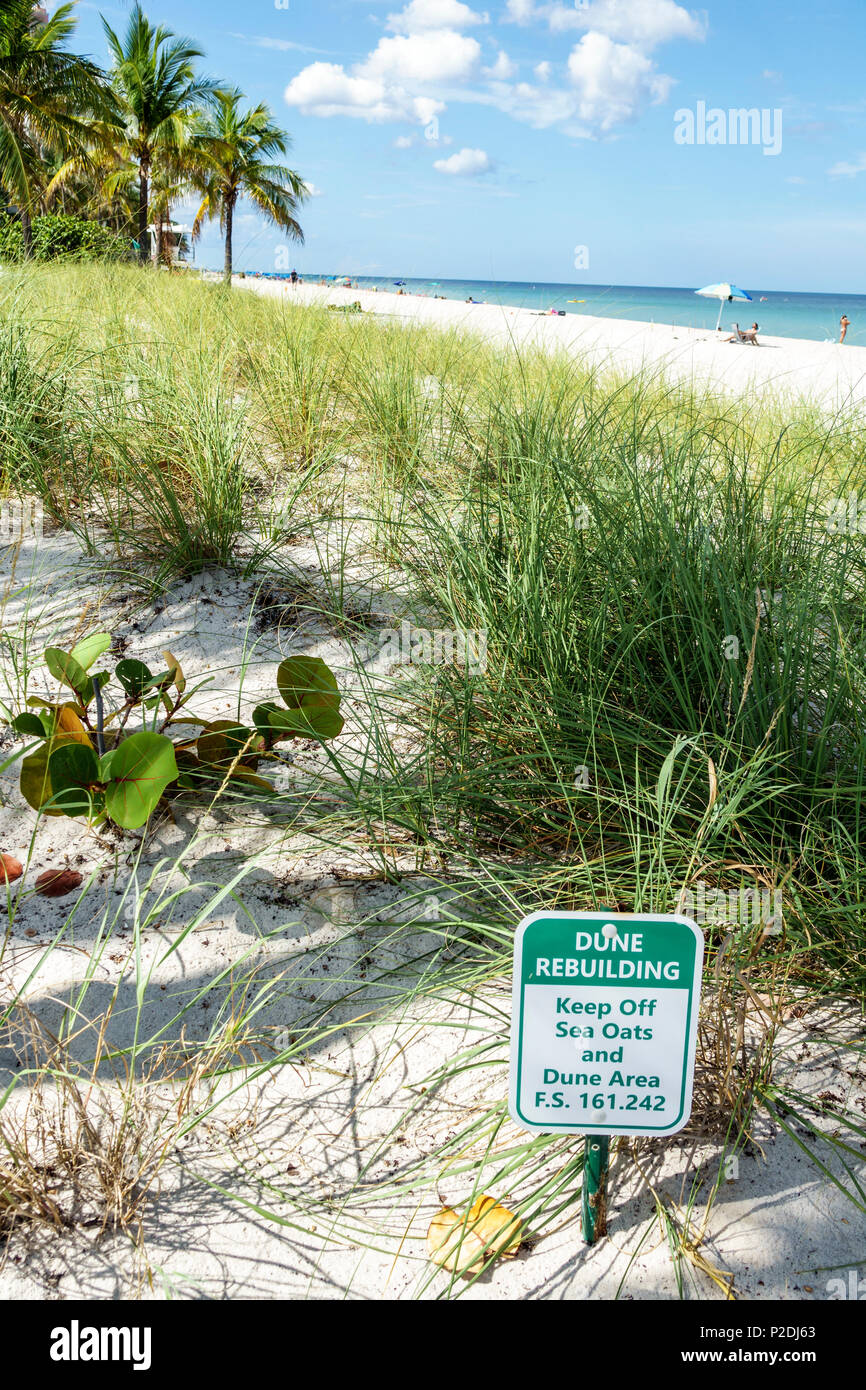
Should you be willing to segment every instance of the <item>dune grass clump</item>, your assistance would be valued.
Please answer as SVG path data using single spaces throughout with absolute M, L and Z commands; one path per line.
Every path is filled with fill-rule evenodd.
M 589 393 L 558 365 L 548 379 L 491 404 L 484 427 L 466 422 L 467 455 L 437 487 L 430 478 L 411 520 L 394 529 L 393 541 L 442 626 L 486 634 L 486 670 L 469 674 L 451 667 L 431 672 L 425 737 L 432 777 L 424 814 L 473 830 L 478 843 L 555 862 L 600 865 L 597 897 L 648 910 L 669 909 L 696 878 L 727 887 L 728 870 L 784 891 L 791 912 L 846 970 L 866 967 L 862 903 L 866 637 L 862 605 L 866 535 L 827 527 L 834 498 L 864 482 L 845 436 L 835 449 L 835 423 L 806 414 L 786 431 L 754 438 L 746 406 L 704 399 L 702 414 L 678 389 L 643 380 Z M 834 951 L 840 897 L 848 898 L 844 954 Z M 649 875 L 637 867 L 646 855 L 658 862 Z M 625 885 L 615 866 L 632 863 Z

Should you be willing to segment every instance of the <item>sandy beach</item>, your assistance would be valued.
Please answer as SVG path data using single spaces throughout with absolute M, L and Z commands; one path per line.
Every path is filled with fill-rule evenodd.
M 232 282 L 239 288 L 290 302 L 346 306 L 360 301 L 363 311 L 407 323 L 417 322 L 447 330 L 471 331 L 497 344 L 533 345 L 581 356 L 605 372 L 665 374 L 674 379 L 701 382 L 735 393 L 769 392 L 784 398 L 807 398 L 835 411 L 866 400 L 866 348 L 803 339 L 759 336 L 759 346 L 725 343 L 735 319 L 747 327 L 747 315 L 734 304 L 723 314 L 724 330 L 718 333 L 668 325 L 570 314 L 560 317 L 525 308 L 464 303 L 414 295 L 300 283 L 293 287 L 289 282 L 236 276 Z

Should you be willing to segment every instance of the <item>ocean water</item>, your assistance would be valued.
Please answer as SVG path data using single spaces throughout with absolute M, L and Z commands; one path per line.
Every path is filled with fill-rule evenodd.
M 453 280 L 404 279 L 405 293 L 436 295 L 464 301 L 470 296 L 481 303 L 529 308 L 537 310 L 562 309 L 571 314 L 619 318 L 713 330 L 718 314 L 719 302 L 698 297 L 692 288 L 678 288 L 550 283 Z M 838 340 L 840 318 L 844 312 L 851 321 L 846 343 L 866 345 L 866 295 L 796 293 L 743 286 L 752 296 L 752 302 L 724 303 L 721 325 L 731 328 L 736 320 L 743 327 L 757 321 L 766 335 L 820 340 Z M 351 278 L 360 287 L 394 291 L 400 275 L 382 278 L 359 276 Z M 309 283 L 328 277 L 304 273 L 303 280 Z M 286 279 L 285 275 L 268 277 Z

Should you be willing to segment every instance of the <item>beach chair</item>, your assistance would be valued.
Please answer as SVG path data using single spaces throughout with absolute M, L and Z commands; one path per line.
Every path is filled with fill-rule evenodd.
M 734 333 L 726 342 L 749 343 L 756 346 L 760 345 L 757 340 L 758 329 L 753 328 L 745 329 L 740 329 L 738 323 L 734 323 Z

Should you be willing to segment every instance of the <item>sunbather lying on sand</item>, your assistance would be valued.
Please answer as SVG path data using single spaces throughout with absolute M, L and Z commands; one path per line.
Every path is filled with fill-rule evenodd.
M 734 335 L 723 341 L 730 342 L 750 343 L 754 345 L 760 345 L 757 340 L 758 324 L 754 322 L 750 329 L 744 330 L 739 330 L 739 325 L 735 323 L 734 328 Z

